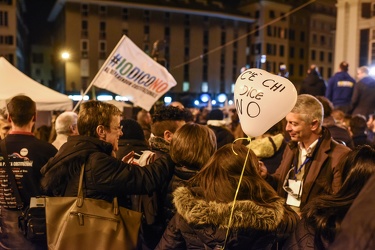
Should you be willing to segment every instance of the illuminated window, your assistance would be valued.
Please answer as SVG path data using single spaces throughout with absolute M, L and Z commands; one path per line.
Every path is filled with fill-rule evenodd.
M 190 87 L 190 83 L 188 82 L 183 82 L 182 91 L 185 92 L 189 91 Z
M 203 82 L 201 86 L 201 91 L 204 92 L 208 92 L 208 83 L 207 82 Z

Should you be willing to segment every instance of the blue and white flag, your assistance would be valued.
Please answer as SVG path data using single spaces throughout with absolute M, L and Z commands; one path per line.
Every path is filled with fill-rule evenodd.
M 130 97 L 130 100 L 137 106 L 149 111 L 156 101 L 170 89 L 177 84 L 174 78 L 167 70 L 167 69 L 154 60 L 135 45 L 129 38 L 124 35 L 116 46 L 99 71 L 91 84 L 110 91 L 119 95 Z

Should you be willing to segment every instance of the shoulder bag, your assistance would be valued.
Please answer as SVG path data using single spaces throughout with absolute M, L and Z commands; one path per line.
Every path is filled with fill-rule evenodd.
M 77 197 L 45 197 L 47 237 L 48 249 L 68 249 L 72 250 L 77 249 L 119 249 L 128 250 L 137 248 L 138 236 L 141 223 L 141 213 L 124 208 L 118 205 L 117 197 L 114 198 L 112 203 L 102 200 L 83 197 L 83 189 L 82 189 L 84 170 L 84 163 L 81 168 L 78 191 Z

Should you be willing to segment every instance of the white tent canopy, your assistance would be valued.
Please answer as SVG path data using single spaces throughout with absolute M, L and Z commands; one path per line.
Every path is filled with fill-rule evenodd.
M 4 107 L 7 100 L 11 99 L 14 96 L 21 94 L 27 95 L 36 102 L 36 106 L 38 111 L 47 111 L 60 110 L 58 111 L 72 110 L 73 106 L 73 101 L 67 96 L 49 88 L 35 81 L 24 74 L 7 61 L 4 57 L 0 57 L 0 107 Z

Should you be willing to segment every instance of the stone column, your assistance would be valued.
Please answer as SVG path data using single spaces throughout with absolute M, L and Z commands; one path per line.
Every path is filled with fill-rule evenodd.
M 337 9 L 335 49 L 335 59 L 334 61 L 336 69 L 337 70 L 340 63 L 345 60 L 349 63 L 349 73 L 352 77 L 356 77 L 356 70 L 358 66 L 359 62 L 359 30 L 358 21 L 360 17 L 361 5 L 359 0 L 337 0 Z

